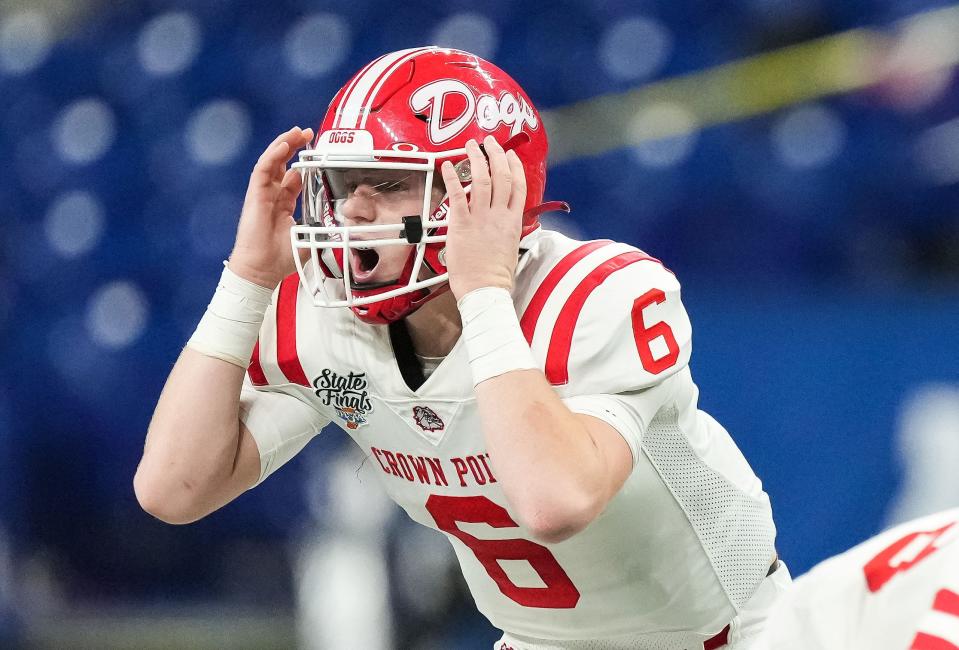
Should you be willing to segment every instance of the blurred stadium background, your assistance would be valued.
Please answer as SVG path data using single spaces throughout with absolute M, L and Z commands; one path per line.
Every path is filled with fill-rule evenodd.
M 199 524 L 174 529 L 140 512 L 130 485 L 150 414 L 165 376 L 206 305 L 230 246 L 249 170 L 264 145 L 290 125 L 315 126 L 335 90 L 364 62 L 386 51 L 427 43 L 462 47 L 489 58 L 512 74 L 546 113 L 555 152 L 546 196 L 571 202 L 573 213 L 551 225 L 585 237 L 607 236 L 633 243 L 664 260 L 680 277 L 695 330 L 694 376 L 702 389 L 702 405 L 728 427 L 767 486 L 777 518 L 780 552 L 795 574 L 900 519 L 959 503 L 959 5 L 929 0 L 533 1 L 446 2 L 358 0 L 52 2 L 0 1 L 0 355 L 0 647 L 489 648 L 496 634 L 475 612 L 444 540 L 416 527 L 384 499 L 343 436 L 332 429 L 265 485 Z

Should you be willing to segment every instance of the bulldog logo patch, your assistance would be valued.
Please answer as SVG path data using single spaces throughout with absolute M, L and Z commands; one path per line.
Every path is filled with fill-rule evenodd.
M 413 416 L 416 423 L 422 430 L 430 432 L 439 431 L 445 429 L 445 424 L 438 414 L 430 408 L 425 406 L 413 406 Z

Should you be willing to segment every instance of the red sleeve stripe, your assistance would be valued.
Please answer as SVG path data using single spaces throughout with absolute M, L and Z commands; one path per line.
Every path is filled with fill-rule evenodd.
M 248 368 L 248 373 L 252 383 L 256 386 L 264 386 L 268 384 L 260 362 L 259 353 L 259 340 L 257 340 L 252 353 L 251 361 Z
M 598 240 L 580 246 L 567 255 L 549 272 L 537 289 L 522 316 L 520 322 L 521 328 L 528 343 L 532 344 L 532 340 L 538 320 L 549 297 L 559 283 L 575 264 L 594 251 L 613 242 L 609 240 Z
M 959 650 L 958 646 L 940 637 L 929 634 L 919 631 L 913 640 L 909 650 Z
M 947 589 L 941 589 L 936 595 L 932 609 L 959 617 L 959 594 Z
M 278 366 L 288 381 L 305 386 L 311 386 L 298 357 L 296 343 L 296 321 L 299 278 L 298 273 L 293 273 L 283 280 L 280 287 L 276 310 L 277 326 L 277 356 Z
M 545 374 L 552 385 L 565 385 L 569 382 L 568 365 L 573 335 L 577 321 L 586 301 L 592 292 L 599 286 L 613 273 L 634 263 L 646 260 L 658 261 L 638 251 L 631 251 L 616 256 L 601 264 L 582 280 L 567 300 L 560 312 L 553 330 L 546 357 Z

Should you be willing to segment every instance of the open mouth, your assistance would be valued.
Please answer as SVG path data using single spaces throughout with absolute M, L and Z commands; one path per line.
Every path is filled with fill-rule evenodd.
M 350 259 L 350 264 L 353 277 L 356 282 L 361 283 L 370 279 L 378 264 L 380 259 L 379 253 L 373 248 L 355 248 L 351 250 Z

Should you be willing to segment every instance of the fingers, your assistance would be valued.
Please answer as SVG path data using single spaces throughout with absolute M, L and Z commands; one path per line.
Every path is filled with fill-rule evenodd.
M 299 138 L 286 138 L 285 140 L 289 145 L 290 148 L 287 156 L 279 162 L 276 177 L 282 177 L 286 170 L 286 165 L 299 149 L 309 145 L 313 137 L 313 128 L 308 128 L 299 132 Z
M 466 149 L 470 164 L 471 179 L 470 204 L 482 207 L 490 207 L 491 188 L 492 184 L 486 159 L 476 140 L 470 139 L 466 144 Z
M 517 154 L 511 149 L 506 155 L 506 157 L 511 176 L 511 190 L 508 205 L 508 209 L 522 211 L 525 206 L 527 191 L 525 172 L 522 162 Z
M 510 202 L 512 178 L 511 168 L 507 159 L 507 155 L 502 146 L 491 136 L 487 136 L 484 140 L 484 147 L 489 160 L 490 174 L 492 182 L 490 206 L 507 206 Z
M 251 186 L 266 187 L 275 182 L 279 182 L 282 178 L 287 162 L 296 150 L 309 143 L 313 136 L 312 128 L 304 130 L 297 126 L 279 135 L 261 155 L 254 168 L 251 178 Z
M 456 212 L 458 216 L 462 214 L 468 213 L 469 208 L 465 191 L 456 174 L 453 164 L 447 160 L 441 165 L 441 172 L 447 192 L 450 208 L 450 213 Z
M 275 146 L 282 142 L 287 141 L 292 137 L 296 137 L 300 133 L 302 133 L 302 129 L 298 126 L 294 126 L 289 130 L 278 135 L 275 139 L 267 148 L 268 151 Z
M 274 180 L 282 179 L 286 169 L 286 165 L 295 153 L 301 148 L 309 144 L 313 136 L 313 130 L 310 128 L 303 130 L 298 127 L 295 127 L 281 136 L 281 141 L 287 143 L 289 149 L 286 155 L 280 157 L 276 160 L 273 172 L 273 176 Z
M 263 184 L 267 185 L 272 182 L 277 162 L 285 159 L 289 152 L 289 144 L 284 140 L 278 140 L 273 143 L 262 153 L 254 167 L 251 177 L 251 184 L 255 183 L 258 185 Z
M 295 210 L 298 196 L 302 188 L 302 177 L 299 171 L 294 169 L 287 170 L 281 183 L 279 192 L 274 205 L 274 220 L 292 216 Z
M 522 210 L 525 205 L 527 189 L 524 169 L 520 158 L 513 150 L 506 152 L 498 141 L 492 136 L 487 136 L 484 140 L 485 155 L 477 142 L 471 139 L 465 144 L 472 177 L 468 204 L 470 208 L 502 207 L 512 210 Z M 441 171 L 449 193 L 451 208 L 454 202 L 454 192 L 465 194 L 451 164 L 444 163 Z

